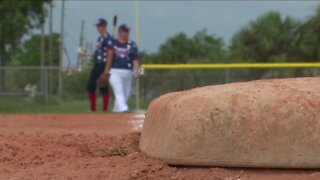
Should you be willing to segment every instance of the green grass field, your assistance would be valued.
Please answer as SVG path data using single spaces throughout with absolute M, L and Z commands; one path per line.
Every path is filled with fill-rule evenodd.
M 56 98 L 50 100 L 48 104 L 44 104 L 43 100 L 37 99 L 32 99 L 24 97 L 16 97 L 12 98 L 0 98 L 0 113 L 25 113 L 29 114 L 38 113 L 89 113 L 89 100 L 64 100 Z M 150 100 L 141 100 L 140 107 L 141 105 L 141 109 L 147 109 Z M 101 98 L 97 98 L 97 113 L 101 112 L 102 106 L 102 102 Z M 130 111 L 135 111 L 135 102 L 133 97 L 129 102 Z M 113 98 L 109 103 L 109 109 L 112 110 L 113 104 Z

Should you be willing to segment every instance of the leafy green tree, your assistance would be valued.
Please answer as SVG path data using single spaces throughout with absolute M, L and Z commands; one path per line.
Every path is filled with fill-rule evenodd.
M 319 61 L 320 57 L 320 4 L 315 10 L 314 14 L 307 19 L 306 21 L 302 23 L 299 29 L 299 35 L 296 41 L 295 46 L 292 52 L 293 58 L 296 59 L 300 59 L 300 61 L 312 62 Z M 317 76 L 320 75 L 320 73 L 318 69 L 314 69 L 310 71 L 304 70 L 301 69 L 296 71 L 299 76 L 308 76 L 313 75 Z
M 58 73 L 57 69 L 49 69 L 49 71 L 39 70 L 27 70 L 19 71 L 19 76 L 16 76 L 17 71 L 6 71 L 6 88 L 11 90 L 15 87 L 19 87 L 21 90 L 26 84 L 30 83 L 38 86 L 40 91 L 44 91 L 44 84 L 42 83 L 47 76 L 49 79 L 49 90 L 52 95 L 57 89 L 56 85 L 58 82 Z M 41 56 L 41 34 L 36 34 L 29 39 L 24 41 L 20 48 L 19 52 L 17 52 L 14 58 L 10 63 L 10 65 L 21 66 L 40 66 Z M 59 45 L 59 41 L 60 35 L 55 32 L 52 36 L 53 44 L 52 48 L 53 51 L 52 55 L 53 55 L 52 59 L 51 66 L 57 66 L 59 63 L 59 51 L 60 53 Z M 45 45 L 45 65 L 49 65 L 49 43 L 50 35 L 44 35 Z M 46 76 L 46 72 L 49 74 Z
M 29 65 L 34 66 L 38 66 L 40 65 L 41 53 L 41 45 L 40 40 L 41 42 L 41 36 L 40 34 L 36 34 L 22 44 L 21 50 L 16 56 L 13 62 L 14 65 L 20 65 L 27 66 Z M 59 55 L 60 50 L 59 46 L 60 42 L 60 36 L 57 32 L 52 35 L 53 49 L 52 48 L 53 55 L 51 65 L 52 66 L 58 66 L 59 64 Z M 50 35 L 45 35 L 44 40 L 45 38 L 45 65 L 49 65 L 49 43 Z
M 235 62 L 259 62 L 263 63 L 272 62 L 285 62 L 297 60 L 294 57 L 297 39 L 299 38 L 300 32 L 299 34 L 300 23 L 290 17 L 282 18 L 280 13 L 271 11 L 251 22 L 232 37 L 230 48 L 229 46 L 231 59 Z M 245 79 L 253 79 L 277 77 L 281 77 L 280 71 L 272 70 L 261 69 L 257 70 L 249 70 L 243 69 L 241 70 L 233 71 L 232 77 L 241 77 Z M 282 76 L 289 76 L 286 71 L 281 71 L 281 72 L 286 74 Z
M 224 44 L 223 40 L 212 35 L 208 35 L 206 30 L 201 30 L 196 33 L 193 37 L 188 37 L 186 34 L 181 32 L 174 36 L 169 38 L 165 43 L 161 45 L 158 53 L 149 55 L 151 54 L 142 53 L 142 58 L 149 59 L 143 62 L 145 63 L 150 63 L 148 62 L 157 63 L 171 64 L 176 63 L 204 63 L 222 61 L 226 58 L 226 51 L 224 48 Z
M 180 33 L 173 37 L 168 39 L 164 44 L 160 46 L 160 50 L 159 51 L 158 56 L 162 61 L 162 63 L 186 63 L 189 58 L 190 58 L 189 54 L 191 50 L 192 45 L 190 40 L 187 36 L 187 35 L 181 32 L 182 33 Z
M 306 61 L 312 61 L 312 62 L 316 61 L 320 59 L 320 6 L 318 6 L 315 11 L 315 14 L 309 17 L 306 22 L 302 23 L 299 29 L 299 37 L 296 42 L 296 46 L 294 50 L 296 58 Z
M 299 23 L 293 19 L 289 17 L 281 18 L 281 14 L 277 12 L 270 12 L 251 22 L 239 32 L 235 34 L 231 42 L 230 50 L 232 59 L 237 59 L 241 61 L 245 61 L 249 60 L 255 62 L 273 62 L 286 61 L 290 59 L 290 51 L 294 45 L 295 40 L 298 34 Z
M 15 54 L 18 50 L 22 39 L 31 29 L 38 28 L 41 23 L 43 23 L 46 15 L 46 13 L 43 8 L 44 4 L 49 3 L 51 0 L 4 0 L 0 0 L 0 62 L 0 67 L 8 64 L 13 58 Z M 2 70 L 0 73 L 0 90 L 4 87 L 5 74 Z
M 199 31 L 191 38 L 191 43 L 190 58 L 194 61 L 196 61 L 193 63 L 215 63 L 219 62 L 221 63 L 225 61 L 227 52 L 224 48 L 225 46 L 223 41 L 222 38 L 218 38 L 213 35 L 208 35 L 206 29 Z
M 183 33 L 179 33 L 174 36 L 169 38 L 165 43 L 161 45 L 159 52 L 154 54 L 148 54 L 144 52 L 141 53 L 141 58 L 144 63 L 149 63 L 172 64 L 176 63 L 180 64 L 187 63 L 210 63 L 225 62 L 227 50 L 226 52 L 223 40 L 212 35 L 209 35 L 205 29 L 197 32 L 194 36 L 190 37 Z M 147 81 L 141 81 L 141 86 L 144 92 L 144 93 L 155 92 L 162 94 L 167 92 L 188 89 L 194 87 L 210 84 L 214 84 L 219 82 L 223 75 L 221 71 L 203 70 L 176 70 L 172 71 L 164 70 L 156 70 L 154 71 L 146 71 Z
M 46 13 L 43 8 L 44 4 L 50 2 L 50 0 L 25 1 L 15 0 L 0 0 L 0 12 L 1 10 L 0 19 L 0 52 L 2 56 L 1 62 L 4 65 L 12 59 L 12 55 L 17 51 L 23 37 L 31 30 L 35 28 L 39 28 L 39 25 L 44 22 L 45 17 Z

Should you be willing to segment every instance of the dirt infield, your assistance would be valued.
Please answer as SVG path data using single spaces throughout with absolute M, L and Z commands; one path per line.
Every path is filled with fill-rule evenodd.
M 143 118 L 128 114 L 114 115 L 104 115 L 100 114 L 92 115 L 0 115 L 0 179 L 116 179 L 230 179 L 320 179 L 320 171 L 312 170 L 278 170 L 256 169 L 236 169 L 214 168 L 174 167 L 169 166 L 162 162 L 145 156 L 139 153 L 138 145 Z

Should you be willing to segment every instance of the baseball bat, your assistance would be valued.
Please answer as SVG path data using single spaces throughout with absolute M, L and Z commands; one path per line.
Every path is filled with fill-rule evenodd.
M 116 29 L 118 19 L 118 15 L 116 13 L 113 18 L 113 31 L 112 35 L 115 39 Z

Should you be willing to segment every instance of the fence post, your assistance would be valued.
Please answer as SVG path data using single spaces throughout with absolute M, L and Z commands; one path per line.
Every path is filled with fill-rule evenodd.
M 49 72 L 48 73 L 49 69 L 48 67 L 44 67 L 45 72 L 44 85 L 45 89 L 44 87 L 45 91 L 44 90 L 45 99 L 45 104 L 48 105 L 49 97 L 49 87 L 48 89 L 49 84 L 49 80 L 48 76 Z
M 225 83 L 229 83 L 230 81 L 230 69 L 228 68 L 226 69 L 225 70 Z
M 136 78 L 136 85 L 135 83 L 136 89 L 136 111 L 140 111 L 140 95 L 139 90 L 140 92 L 140 86 L 139 88 L 140 84 L 139 79 L 141 78 Z
M 1 58 L 0 61 L 0 94 L 3 90 L 3 85 L 4 87 L 3 83 L 4 85 L 3 80 L 4 80 L 3 75 L 4 74 L 3 71 L 3 67 L 1 65 Z

